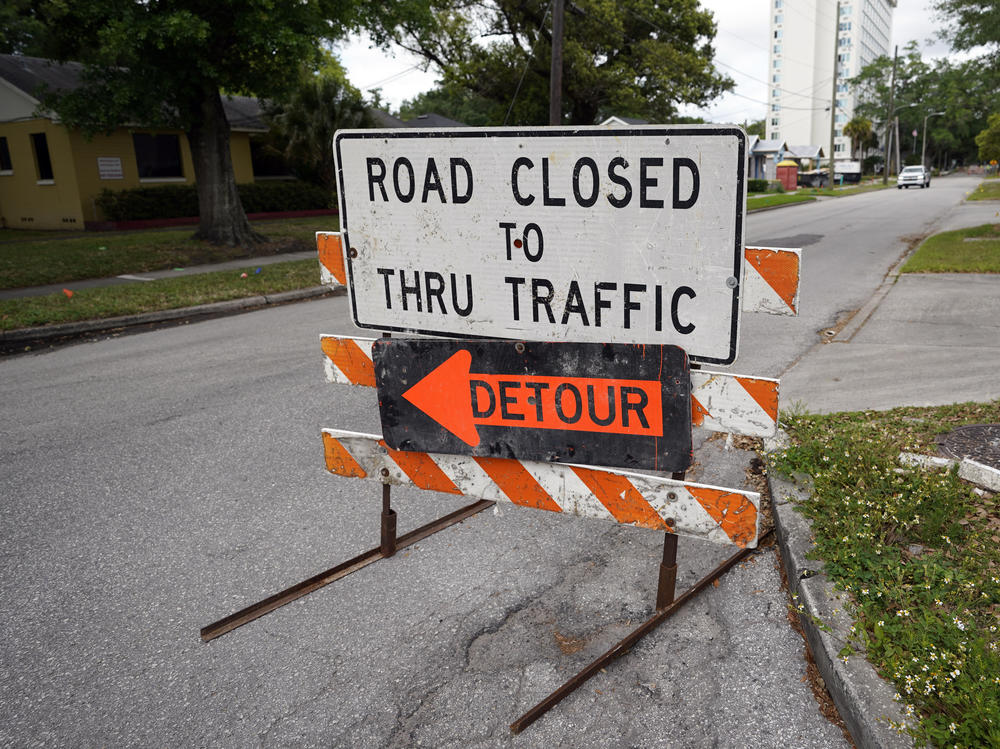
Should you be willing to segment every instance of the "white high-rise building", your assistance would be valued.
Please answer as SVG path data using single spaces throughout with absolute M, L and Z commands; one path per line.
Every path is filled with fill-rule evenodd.
M 843 135 L 843 126 L 853 117 L 855 98 L 847 83 L 848 79 L 858 74 L 865 65 L 882 55 L 891 55 L 892 14 L 898 0 L 841 0 L 839 17 L 837 13 L 837 0 L 768 0 L 770 13 L 769 94 L 765 128 L 767 139 L 782 141 L 790 147 L 808 145 L 821 146 L 826 154 L 830 141 L 830 102 L 834 93 L 833 64 L 835 36 L 838 62 L 835 103 L 835 159 L 850 158 L 850 139 Z

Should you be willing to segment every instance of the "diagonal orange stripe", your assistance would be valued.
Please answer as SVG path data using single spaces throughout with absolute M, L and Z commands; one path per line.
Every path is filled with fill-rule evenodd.
M 358 343 L 350 339 L 325 336 L 321 338 L 321 347 L 327 356 L 344 374 L 350 382 L 356 385 L 372 387 L 376 386 L 373 363 L 370 353 L 366 353 Z
M 346 285 L 347 281 L 342 246 L 341 236 L 336 233 L 328 233 L 320 232 L 316 234 L 318 254 L 320 262 L 334 277 L 342 285 Z
M 671 530 L 664 520 L 658 515 L 645 498 L 626 477 L 614 474 L 597 471 L 582 467 L 570 466 L 574 472 L 586 485 L 594 495 L 608 510 L 618 522 L 656 530 Z
M 745 377 L 736 377 L 737 381 L 758 404 L 772 420 L 778 420 L 778 382 Z
M 795 298 L 799 284 L 799 258 L 796 253 L 754 248 L 745 248 L 745 256 L 762 277 L 788 306 L 793 312 L 797 312 Z
M 365 470 L 354 458 L 339 440 L 323 432 L 325 460 L 327 470 L 338 475 L 349 477 L 365 478 L 368 474 Z
M 744 547 L 756 538 L 757 509 L 745 495 L 729 490 L 723 490 L 704 487 L 693 487 L 689 485 L 685 487 L 697 500 L 736 545 Z
M 695 426 L 701 426 L 703 423 L 706 416 L 711 417 L 710 413 L 692 394 L 691 398 L 692 412 L 692 424 Z
M 514 504 L 561 513 L 561 508 L 518 460 L 504 458 L 474 457 L 475 460 Z
M 389 448 L 380 439 L 379 444 L 386 448 L 388 454 L 418 488 L 428 490 L 454 494 L 463 494 L 427 453 L 398 451 Z

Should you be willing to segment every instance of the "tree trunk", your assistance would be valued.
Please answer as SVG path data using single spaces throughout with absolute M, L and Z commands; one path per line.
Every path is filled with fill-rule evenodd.
M 195 116 L 187 134 L 191 149 L 198 191 L 200 224 L 194 238 L 206 240 L 214 244 L 234 246 L 247 246 L 263 241 L 263 237 L 252 230 L 240 200 L 236 184 L 230 149 L 230 128 L 224 112 L 221 96 L 217 88 L 206 88 L 193 111 Z

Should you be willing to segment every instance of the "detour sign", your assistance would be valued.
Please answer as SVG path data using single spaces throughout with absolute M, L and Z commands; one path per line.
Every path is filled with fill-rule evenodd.
M 375 342 L 373 352 L 384 438 L 392 449 L 604 465 L 671 471 L 686 470 L 691 460 L 690 378 L 686 353 L 676 346 L 613 344 L 530 343 L 499 341 L 441 341 L 385 339 Z

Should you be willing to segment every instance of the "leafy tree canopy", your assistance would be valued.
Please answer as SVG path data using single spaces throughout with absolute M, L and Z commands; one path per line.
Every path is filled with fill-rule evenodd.
M 979 150 L 979 159 L 984 162 L 996 161 L 1000 161 L 1000 112 L 990 116 L 988 122 L 988 126 L 976 136 L 975 140 Z
M 39 24 L 30 46 L 42 56 L 84 63 L 83 88 L 64 94 L 51 93 L 44 102 L 57 111 L 64 123 L 88 133 L 108 131 L 129 122 L 184 128 L 191 146 L 198 188 L 201 224 L 197 235 L 216 242 L 239 244 L 255 240 L 239 202 L 229 152 L 229 126 L 221 103 L 221 92 L 275 99 L 295 83 L 302 61 L 317 61 L 320 40 L 337 38 L 351 30 L 365 26 L 377 41 L 385 41 L 394 25 L 403 24 L 414 30 L 430 20 L 428 0 L 401 0 L 387 4 L 362 0 L 172 0 L 168 2 L 139 2 L 128 0 L 35 0 L 19 19 L 26 17 Z
M 264 110 L 265 116 L 271 128 L 269 135 L 271 145 L 282 152 L 298 176 L 324 186 L 332 193 L 337 187 L 332 145 L 334 133 L 339 129 L 369 127 L 375 124 L 360 91 L 349 83 L 344 69 L 337 58 L 326 52 L 318 65 L 304 67 L 298 85 L 266 103 Z
M 470 126 L 485 126 L 502 125 L 506 109 L 500 104 L 452 82 L 453 83 L 442 84 L 401 104 L 398 115 L 402 120 L 409 120 L 421 114 L 436 113 Z
M 735 84 L 712 66 L 715 24 L 711 13 L 700 8 L 696 0 L 576 0 L 566 5 L 563 41 L 563 120 L 568 124 L 594 124 L 612 115 L 634 117 L 660 123 L 673 119 L 680 104 L 706 105 Z M 438 0 L 433 24 L 416 27 L 402 24 L 395 38 L 402 46 L 424 57 L 441 72 L 444 92 L 454 98 L 459 90 L 479 101 L 488 101 L 491 120 L 502 109 L 505 124 L 547 124 L 552 22 L 549 0 Z
M 1000 4 L 995 0 L 937 0 L 934 6 L 938 12 L 949 24 L 940 32 L 943 37 L 950 40 L 955 49 L 970 49 L 977 46 L 984 45 L 995 47 L 1000 44 Z
M 938 60 L 930 65 L 923 60 L 916 42 L 910 42 L 898 60 L 893 108 L 900 121 L 900 134 L 908 134 L 901 142 L 913 144 L 909 133 L 916 129 L 922 139 L 924 122 L 927 116 L 927 156 L 943 163 L 952 160 L 967 161 L 978 159 L 974 137 L 986 126 L 988 116 L 996 109 L 996 93 L 1000 88 L 1000 53 L 966 61 Z M 890 78 L 892 67 L 892 58 L 880 57 L 865 67 L 851 82 L 860 98 L 855 113 L 872 121 L 878 135 L 884 134 L 888 111 Z M 942 111 L 944 115 L 928 116 Z

